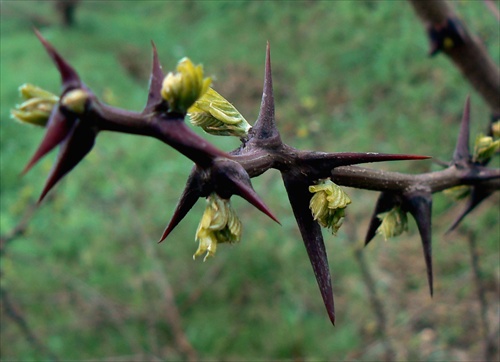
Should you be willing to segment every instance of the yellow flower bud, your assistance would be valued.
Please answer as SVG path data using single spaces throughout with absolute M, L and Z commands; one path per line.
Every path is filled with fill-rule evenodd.
M 80 114 L 84 112 L 86 103 L 89 97 L 89 93 L 82 89 L 74 89 L 64 95 L 61 101 L 61 105 L 62 105 L 73 112 Z
M 203 78 L 203 70 L 202 65 L 194 66 L 190 59 L 184 58 L 177 64 L 177 71 L 175 74 L 171 72 L 167 74 L 163 81 L 161 92 L 162 97 L 168 102 L 170 111 L 175 112 L 186 113 L 189 108 L 208 90 L 211 82 L 211 78 Z
M 225 136 L 232 136 L 243 137 L 247 135 L 251 126 L 232 104 L 210 87 L 205 94 L 199 99 L 195 103 L 188 111 L 191 121 L 193 125 L 202 127 L 204 131 L 210 134 Z
M 473 160 L 476 162 L 482 162 L 490 158 L 497 152 L 500 150 L 500 139 L 494 141 L 492 137 L 486 136 L 480 134 L 476 137 L 473 156 Z
M 21 96 L 26 100 L 22 104 L 18 105 L 16 109 L 11 110 L 11 116 L 19 121 L 40 126 L 45 126 L 47 123 L 53 108 L 59 99 L 57 96 L 45 90 L 30 84 L 24 84 L 19 89 Z
M 500 120 L 493 123 L 492 122 L 491 129 L 492 133 L 494 138 L 496 139 L 500 138 Z
M 229 200 L 222 199 L 218 195 L 214 193 L 207 198 L 207 205 L 197 230 L 196 235 L 196 239 L 199 243 L 199 247 L 193 256 L 193 259 L 205 253 L 204 261 L 215 254 L 218 243 L 233 243 L 241 241 L 242 225 L 234 210 L 231 206 Z
M 332 234 L 335 234 L 341 226 L 343 222 L 345 214 L 345 209 L 351 202 L 349 196 L 337 185 L 329 179 L 318 180 L 320 181 L 315 185 L 309 187 L 309 191 L 314 194 L 311 199 L 310 206 L 314 219 L 323 227 L 331 229 Z
M 392 237 L 398 236 L 407 230 L 408 225 L 406 212 L 402 211 L 400 207 L 397 206 L 388 212 L 377 215 L 377 216 L 382 222 L 378 229 L 377 228 L 377 233 L 383 236 L 385 240 L 387 240 Z

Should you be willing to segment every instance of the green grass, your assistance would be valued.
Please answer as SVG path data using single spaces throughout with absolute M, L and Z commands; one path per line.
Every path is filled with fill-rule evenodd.
M 337 327 L 330 326 L 278 172 L 271 171 L 252 181 L 256 189 L 283 223 L 281 228 L 239 199 L 232 201 L 246 228 L 240 245 L 219 248 L 216 257 L 205 263 L 190 260 L 196 248 L 193 236 L 204 206 L 201 200 L 165 243 L 155 244 L 174 209 L 192 163 L 156 140 L 113 134 L 100 134 L 94 151 L 54 189 L 52 200 L 42 205 L 31 220 L 27 234 L 10 243 L 2 260 L 2 284 L 41 341 L 63 360 L 174 360 L 186 358 L 175 339 L 164 294 L 165 283 L 172 287 L 185 335 L 202 360 L 380 360 L 384 354 L 359 267 L 352 254 L 362 239 L 377 195 L 366 191 L 348 190 L 353 201 L 344 226 L 354 229 L 354 241 L 341 229 L 337 238 L 325 234 L 336 296 Z M 489 116 L 488 107 L 444 56 L 427 57 L 427 41 L 423 27 L 407 2 L 321 1 L 315 2 L 135 1 L 82 2 L 77 12 L 77 27 L 62 29 L 51 2 L 30 1 L 1 3 L 1 157 L 1 234 L 8 233 L 38 196 L 55 156 L 50 155 L 24 177 L 18 175 L 42 138 L 42 129 L 20 125 L 9 118 L 9 111 L 19 100 L 16 88 L 27 81 L 57 92 L 60 78 L 31 30 L 34 23 L 78 71 L 86 84 L 99 96 L 116 106 L 140 111 L 147 93 L 147 73 L 151 59 L 151 39 L 156 43 L 164 69 L 169 71 L 183 55 L 203 64 L 206 72 L 216 78 L 214 85 L 252 122 L 258 115 L 266 41 L 271 41 L 277 120 L 284 140 L 295 147 L 331 151 L 369 151 L 424 154 L 448 161 L 451 157 L 465 96 L 472 95 L 473 133 L 483 130 Z M 424 263 L 415 225 L 410 222 L 410 232 L 389 242 L 376 239 L 365 251 L 388 315 L 390 337 L 400 359 L 450 360 L 482 358 L 482 342 L 479 331 L 479 313 L 471 273 L 467 244 L 461 232 L 442 236 L 461 207 L 438 194 L 434 201 L 435 297 L 428 297 Z M 477 209 L 464 224 L 477 231 L 492 320 L 498 320 L 498 209 L 498 197 Z M 460 1 L 453 4 L 472 32 L 480 36 L 498 65 L 500 56 L 498 23 L 481 1 Z M 47 355 L 27 342 L 16 324 L 2 314 L 1 353 L 2 360 L 43 360 Z M 430 162 L 401 162 L 377 167 L 405 172 L 424 172 L 434 168 Z M 202 135 L 227 151 L 237 146 L 237 141 Z M 137 69 L 133 78 L 126 69 Z

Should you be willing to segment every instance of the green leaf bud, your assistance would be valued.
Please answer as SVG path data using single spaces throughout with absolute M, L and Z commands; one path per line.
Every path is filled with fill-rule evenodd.
M 247 135 L 251 127 L 250 125 L 234 106 L 212 88 L 209 88 L 203 96 L 195 102 L 193 106 L 187 111 L 193 125 L 201 127 L 206 132 L 215 135 L 243 137 Z
M 189 58 L 184 58 L 177 64 L 177 71 L 175 74 L 171 72 L 167 74 L 163 81 L 161 92 L 162 97 L 168 102 L 170 111 L 177 112 L 185 114 L 190 107 L 208 90 L 211 82 L 211 78 L 203 78 L 203 69 L 201 65 L 194 66 Z
M 59 99 L 56 95 L 31 84 L 24 84 L 19 89 L 21 95 L 25 100 L 22 104 L 17 105 L 16 109 L 11 110 L 11 116 L 18 121 L 44 127 L 47 123 L 53 108 Z

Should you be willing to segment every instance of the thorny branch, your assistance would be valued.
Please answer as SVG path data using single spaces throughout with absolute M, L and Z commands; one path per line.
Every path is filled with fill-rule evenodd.
M 424 156 L 371 153 L 330 153 L 298 150 L 282 142 L 275 118 L 270 52 L 268 44 L 266 55 L 263 96 L 258 120 L 242 139 L 241 147 L 229 153 L 222 152 L 190 130 L 183 121 L 189 108 L 205 91 L 206 81 L 198 69 L 187 63 L 191 73 L 196 75 L 188 81 L 190 91 L 182 90 L 182 75 L 164 74 L 153 44 L 153 61 L 148 98 L 143 112 L 133 112 L 111 107 L 102 103 L 80 79 L 76 72 L 40 34 L 35 32 L 60 72 L 63 86 L 61 94 L 50 115 L 44 139 L 25 169 L 25 173 L 54 147 L 60 146 L 59 156 L 43 190 L 40 200 L 91 151 L 100 131 L 111 131 L 153 137 L 176 149 L 195 163 L 172 218 L 160 240 L 165 239 L 189 211 L 199 198 L 215 195 L 223 200 L 216 209 L 208 210 L 207 219 L 203 219 L 203 233 L 197 232 L 206 244 L 203 249 L 213 254 L 217 241 L 210 228 L 217 217 L 227 223 L 229 211 L 220 209 L 232 195 L 241 196 L 273 220 L 277 219 L 253 189 L 249 178 L 258 176 L 272 168 L 280 172 L 329 317 L 334 324 L 335 316 L 331 279 L 325 247 L 318 217 L 322 212 L 311 213 L 312 201 L 311 186 L 330 178 L 341 185 L 371 190 L 381 191 L 365 240 L 366 244 L 374 237 L 382 222 L 379 215 L 395 208 L 410 214 L 416 221 L 422 242 L 430 292 L 433 293 L 433 281 L 431 236 L 432 194 L 450 188 L 463 185 L 472 187 L 467 208 L 453 225 L 452 229 L 473 209 L 500 187 L 500 171 L 486 167 L 487 161 L 479 161 L 472 157 L 469 148 L 470 102 L 466 102 L 456 148 L 450 163 L 442 171 L 413 175 L 381 171 L 353 166 L 362 163 L 401 160 L 416 160 L 428 158 Z M 494 112 L 498 112 L 498 70 L 461 25 L 451 17 L 449 8 L 443 1 L 429 2 L 412 1 L 418 12 L 433 21 L 432 33 L 435 49 L 446 51 L 492 107 Z M 239 228 L 232 215 L 233 229 L 216 229 L 224 243 L 237 239 Z M 343 217 L 343 208 L 340 214 L 328 214 L 329 222 L 335 222 L 338 229 Z M 225 115 L 231 123 L 235 120 Z M 346 199 L 343 207 L 351 201 Z M 338 191 L 331 188 L 330 193 Z
M 491 108 L 493 114 L 499 117 L 500 113 L 500 70 L 488 54 L 484 46 L 478 38 L 470 34 L 464 23 L 457 16 L 449 3 L 443 0 L 426 1 L 422 0 L 409 0 L 414 9 L 422 20 L 427 29 L 431 44 L 430 54 L 434 55 L 441 51 L 448 56 L 455 65 L 481 95 Z

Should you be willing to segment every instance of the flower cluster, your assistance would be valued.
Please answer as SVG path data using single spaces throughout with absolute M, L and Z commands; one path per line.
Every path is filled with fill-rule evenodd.
M 196 240 L 199 241 L 199 247 L 193 256 L 194 260 L 196 257 L 206 253 L 204 261 L 209 257 L 214 256 L 218 243 L 235 243 L 240 241 L 242 232 L 242 225 L 235 212 L 231 206 L 229 200 L 223 199 L 213 192 L 207 199 L 207 205 L 197 230 L 196 235 Z
M 25 101 L 21 104 L 17 105 L 16 109 L 11 110 L 12 117 L 22 122 L 44 127 L 47 123 L 51 113 L 54 107 L 59 100 L 59 97 L 52 93 L 31 84 L 24 84 L 19 89 L 21 95 Z
M 203 78 L 203 69 L 201 65 L 194 66 L 194 65 L 189 58 L 183 58 L 178 62 L 176 74 L 169 72 L 162 82 L 161 96 L 168 102 L 170 111 L 173 112 L 185 114 L 190 107 L 207 91 L 211 83 L 211 78 Z
M 310 208 L 313 214 L 314 219 L 323 227 L 331 229 L 331 232 L 335 235 L 338 230 L 341 226 L 343 222 L 347 205 L 351 203 L 349 196 L 337 185 L 329 179 L 322 179 L 315 185 L 309 187 L 309 191 L 314 194 L 311 199 L 310 204 Z

